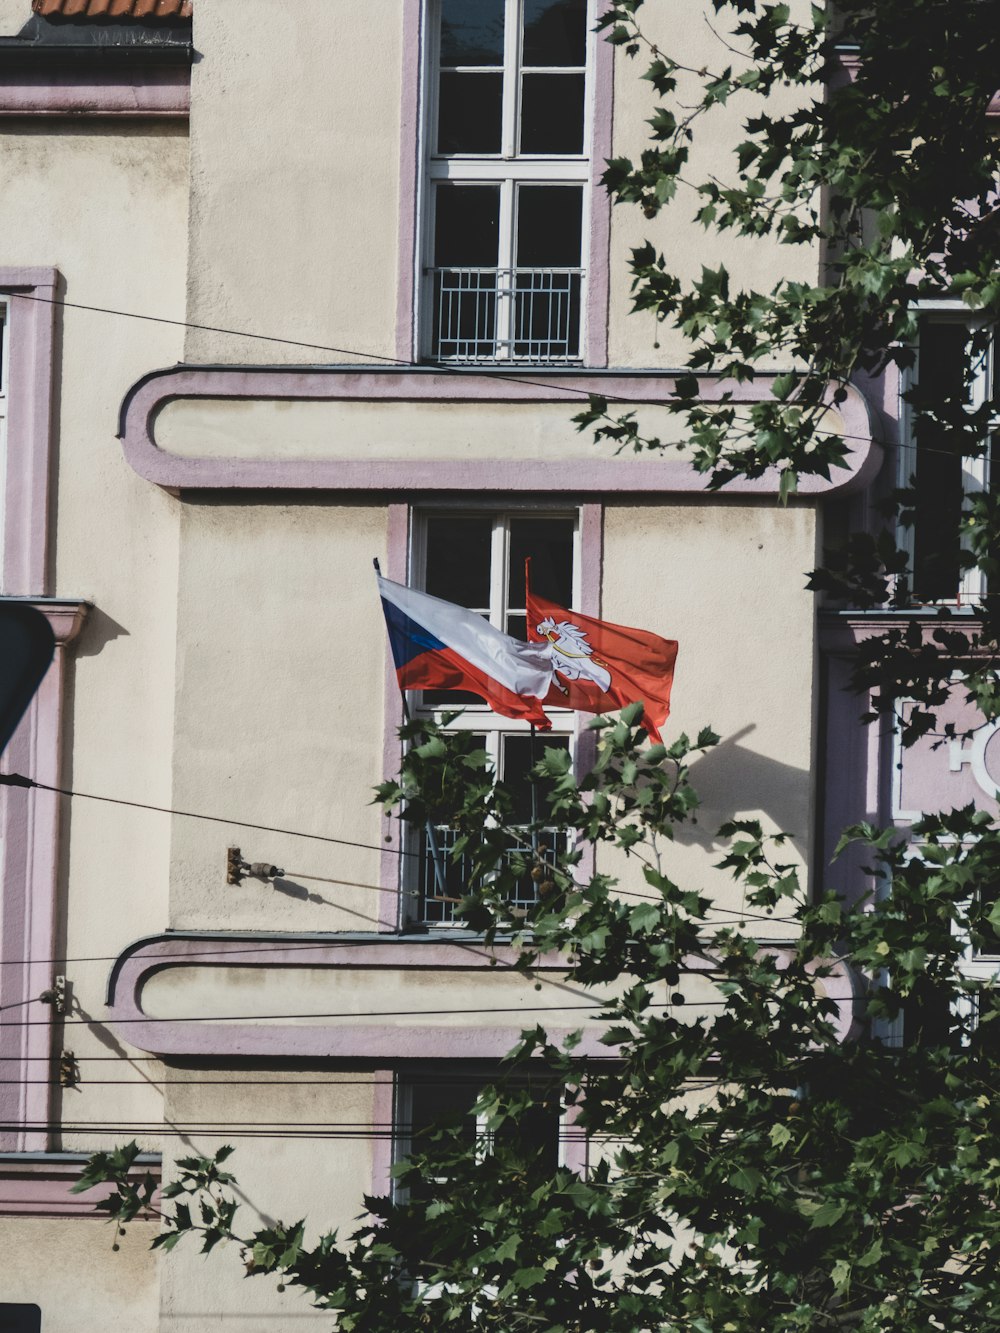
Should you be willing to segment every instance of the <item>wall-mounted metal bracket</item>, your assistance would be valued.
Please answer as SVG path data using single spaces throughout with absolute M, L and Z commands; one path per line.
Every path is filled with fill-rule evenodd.
M 80 1077 L 79 1067 L 73 1050 L 63 1049 L 60 1053 L 58 1064 L 58 1078 L 59 1086 L 63 1088 L 72 1088 L 79 1085 Z
M 242 859 L 241 849 L 237 847 L 229 847 L 227 851 L 226 874 L 226 883 L 232 885 L 240 885 L 246 876 L 264 881 L 280 878 L 285 874 L 284 870 L 268 862 L 248 862 Z
M 68 1012 L 70 999 L 70 985 L 64 975 L 58 975 L 54 977 L 52 987 L 42 992 L 39 998 L 39 1002 L 52 1006 L 54 1015 L 63 1016 Z

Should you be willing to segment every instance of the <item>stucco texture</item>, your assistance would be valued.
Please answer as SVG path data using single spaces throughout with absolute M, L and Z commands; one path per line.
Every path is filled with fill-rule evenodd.
M 766 829 L 794 834 L 793 852 L 785 859 L 809 866 L 813 795 L 813 714 L 814 632 L 812 595 L 804 590 L 805 572 L 815 564 L 816 511 L 808 506 L 729 501 L 619 505 L 606 509 L 602 614 L 615 622 L 644 626 L 680 642 L 670 716 L 664 734 L 668 742 L 683 732 L 691 737 L 708 724 L 722 737 L 722 744 L 692 765 L 691 780 L 703 801 L 696 826 L 682 830 L 665 854 L 670 873 L 687 886 L 718 895 L 718 900 L 738 910 L 740 903 L 728 875 L 711 869 L 721 850 L 714 831 L 728 818 L 760 818 Z
M 362 1196 L 373 1191 L 373 1136 L 388 1131 L 388 1124 L 373 1129 L 376 1107 L 374 1079 L 386 1077 L 376 1073 L 325 1074 L 316 1070 L 286 1069 L 277 1074 L 232 1072 L 213 1086 L 205 1086 L 203 1073 L 176 1071 L 169 1086 L 168 1114 L 173 1123 L 197 1122 L 229 1126 L 222 1134 L 204 1133 L 176 1138 L 164 1161 L 165 1180 L 172 1174 L 172 1157 L 212 1153 L 225 1142 L 237 1148 L 228 1165 L 239 1180 L 236 1228 L 244 1236 L 258 1226 L 308 1219 L 307 1243 L 313 1244 L 321 1233 L 336 1229 L 349 1232 L 362 1208 Z M 237 1248 L 225 1246 L 206 1262 L 197 1245 L 179 1245 L 163 1268 L 160 1333 L 197 1333 L 217 1329 L 232 1333 L 286 1333 L 331 1327 L 331 1314 L 313 1311 L 304 1293 L 292 1289 L 279 1294 L 274 1277 L 247 1278 Z
M 177 807 L 370 846 L 343 846 L 281 833 L 268 833 L 177 818 L 172 831 L 170 924 L 177 928 L 335 930 L 376 928 L 377 894 L 371 889 L 311 882 L 307 875 L 377 885 L 381 828 L 378 810 L 370 805 L 374 785 L 381 780 L 385 630 L 372 570 L 372 557 L 385 558 L 387 512 L 384 508 L 313 501 L 298 504 L 193 502 L 183 506 L 173 793 Z M 237 888 L 224 883 L 227 844 L 240 845 L 247 860 L 271 862 L 289 872 L 280 888 L 249 879 Z
M 668 324 L 658 325 L 651 314 L 631 314 L 629 257 L 632 249 L 648 241 L 664 254 L 668 268 L 687 283 L 699 277 L 703 266 L 713 268 L 725 263 L 733 278 L 733 289 L 768 291 L 781 279 L 817 281 L 819 259 L 813 247 L 782 245 L 772 238 L 740 238 L 731 230 L 720 234 L 707 230 L 693 218 L 704 201 L 689 184 L 714 179 L 724 184 L 736 181 L 735 146 L 745 138 L 744 123 L 763 109 L 764 100 L 745 93 L 693 121 L 694 138 L 676 198 L 653 219 L 647 219 L 635 205 L 620 205 L 611 211 L 609 365 L 676 368 L 684 363 L 690 350 L 682 336 Z M 730 16 L 710 12 L 701 0 L 674 0 L 672 4 L 646 5 L 637 16 L 645 35 L 665 53 L 693 70 L 751 67 L 737 54 L 741 43 L 725 30 Z M 649 61 L 646 47 L 632 60 L 619 47 L 616 54 L 612 158 L 626 156 L 637 162 L 643 149 L 650 146 L 648 120 L 659 101 L 651 84 L 640 77 Z M 795 107 L 800 91 L 777 88 L 767 98 L 767 113 L 776 116 Z M 699 81 L 681 72 L 674 106 L 691 107 L 699 100 Z M 810 10 L 805 0 L 793 0 L 792 11 L 801 10 L 808 23 Z
M 362 13 L 334 22 L 330 0 L 297 0 L 293 7 L 270 0 L 199 0 L 194 17 L 194 45 L 203 55 L 192 72 L 192 170 L 189 317 L 193 322 L 322 345 L 297 347 L 195 330 L 188 332 L 187 360 L 303 363 L 353 359 L 332 347 L 358 351 L 362 360 L 393 354 L 395 331 L 402 12 L 401 0 L 369 0 Z
M 129 1226 L 118 1253 L 111 1253 L 112 1229 L 103 1218 L 50 1219 L 17 1217 L 0 1219 L 0 1247 L 4 1257 L 0 1273 L 0 1302 L 39 1305 L 43 1333 L 104 1333 L 113 1328 L 125 1333 L 158 1333 L 158 1257 L 148 1249 L 159 1223 L 135 1222 Z
M 81 791 L 169 806 L 169 762 L 173 693 L 178 511 L 174 499 L 141 481 L 125 462 L 115 435 L 119 403 L 130 385 L 151 366 L 173 363 L 181 354 L 182 338 L 176 327 L 66 306 L 57 313 L 57 414 L 55 420 L 53 594 L 88 599 L 93 605 L 82 632 L 68 655 L 64 781 Z M 5 265 L 56 266 L 64 278 L 66 302 L 182 320 L 186 239 L 187 140 L 176 128 L 39 124 L 5 125 L 0 133 L 0 225 Z M 71 961 L 64 967 L 78 1009 L 66 1042 L 86 1068 L 90 1055 L 107 1056 L 110 1038 L 78 1020 L 102 1014 L 108 960 L 134 938 L 161 926 L 166 910 L 169 821 L 163 816 L 80 799 L 62 802 L 61 950 Z M 93 1066 L 83 1085 L 66 1093 L 64 1109 L 71 1120 L 111 1120 L 126 1125 L 159 1118 L 159 1094 L 133 1069 L 124 1088 L 103 1088 Z M 60 208 L 39 206 L 43 181 L 46 199 L 62 200 Z

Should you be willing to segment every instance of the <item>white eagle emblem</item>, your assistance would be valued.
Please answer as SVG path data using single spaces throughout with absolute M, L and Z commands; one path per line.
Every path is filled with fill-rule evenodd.
M 557 621 L 551 617 L 546 617 L 536 626 L 536 632 L 549 642 L 545 649 L 553 664 L 554 671 L 568 680 L 583 680 L 593 682 L 604 693 L 610 689 L 612 677 L 605 664 L 593 656 L 593 648 L 588 642 L 586 632 L 576 625 L 568 621 Z M 564 693 L 568 693 L 567 688 L 556 678 L 553 683 Z

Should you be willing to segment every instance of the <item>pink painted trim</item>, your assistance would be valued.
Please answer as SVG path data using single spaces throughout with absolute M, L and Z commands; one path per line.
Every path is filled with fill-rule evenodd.
M 183 1020 L 146 1021 L 141 992 L 151 976 L 169 966 L 254 966 L 356 969 L 403 968 L 414 971 L 446 971 L 474 982 L 476 974 L 490 967 L 512 970 L 514 954 L 503 946 L 490 951 L 473 941 L 443 940 L 437 937 L 374 936 L 362 943 L 259 942 L 245 936 L 226 939 L 167 936 L 143 942 L 119 958 L 111 975 L 108 1022 L 124 1040 L 144 1051 L 163 1056 L 326 1058 L 390 1060 L 413 1059 L 501 1059 L 515 1046 L 525 1025 L 512 1015 L 504 1015 L 502 1024 L 461 1027 L 409 1026 L 400 1021 L 351 1025 L 282 1026 L 253 1023 L 205 1023 Z M 554 1041 L 586 1023 L 582 1010 L 569 1020 L 556 1014 L 550 1032 Z M 579 1049 L 597 1057 L 609 1057 L 609 1048 L 598 1043 L 596 1033 L 586 1035 Z M 565 974 L 566 964 L 556 960 L 538 965 L 535 972 Z
M 378 918 L 381 929 L 396 930 L 404 916 L 399 891 L 402 883 L 401 858 L 396 852 L 402 836 L 402 826 L 399 820 L 382 815 L 383 850 L 380 857 L 379 883 L 385 891 L 378 896 Z M 386 644 L 384 687 L 384 715 L 382 769 L 384 778 L 394 778 L 400 772 L 401 748 L 397 733 L 403 719 L 403 705 L 391 653 Z M 404 584 L 408 581 L 409 505 L 392 503 L 388 508 L 387 548 L 385 570 L 386 577 Z
M 593 70 L 590 213 L 586 290 L 586 365 L 597 368 L 607 366 L 610 275 L 610 241 L 612 202 L 600 179 L 612 152 L 614 67 L 614 49 L 601 34 L 596 40 Z
M 580 613 L 588 616 L 599 617 L 601 613 L 603 558 L 603 506 L 594 502 L 580 505 L 579 515 L 580 537 Z
M 592 461 L 518 461 L 501 459 L 477 461 L 262 460 L 176 456 L 157 448 L 154 421 L 160 409 L 176 398 L 254 399 L 290 401 L 525 402 L 565 404 L 568 416 L 593 392 L 623 403 L 661 403 L 671 396 L 674 375 L 549 375 L 525 370 L 509 378 L 464 372 L 382 371 L 365 368 L 318 369 L 186 367 L 151 374 L 134 387 L 123 404 L 120 436 L 126 460 L 141 477 L 169 489 L 318 489 L 348 491 L 506 491 L 512 493 L 704 493 L 708 482 L 687 463 L 668 455 L 658 459 L 598 458 Z M 852 451 L 846 469 L 835 469 L 831 481 L 817 476 L 803 478 L 798 490 L 803 497 L 843 494 L 866 487 L 881 466 L 882 450 L 874 440 L 867 402 L 853 385 L 839 408 Z M 728 391 L 736 404 L 766 399 L 773 376 L 762 375 L 748 386 L 703 379 L 702 400 L 717 401 Z M 726 494 L 774 495 L 779 487 L 776 473 L 752 480 L 739 479 L 726 488 Z
M 61 293 L 61 277 L 55 268 L 0 268 L 0 294 L 6 294 L 9 348 L 9 371 L 3 584 L 6 595 L 44 596 L 49 590 L 48 575 L 50 459 L 54 446 L 54 362 L 56 299 Z M 18 293 L 38 299 L 18 299 Z
M 17 1015 L 36 1018 L 51 1015 L 51 1010 L 34 1002 L 52 983 L 54 968 L 58 865 L 59 799 L 54 793 L 3 787 L 0 802 L 3 836 L 0 894 L 0 1007 L 13 1006 Z M 34 603 L 45 614 L 56 636 L 55 657 L 36 695 L 0 761 L 2 772 L 22 772 L 47 785 L 60 785 L 62 761 L 62 724 L 66 647 L 78 633 L 87 610 L 86 602 Z M 47 1124 L 50 1118 L 50 1086 L 26 1081 L 48 1065 L 52 1026 L 46 1024 L 0 1026 L 0 1125 Z M 45 1131 L 0 1129 L 0 1151 L 44 1150 L 48 1145 Z
M 405 0 L 403 10 L 403 48 L 402 95 L 400 119 L 400 170 L 399 175 L 400 211 L 396 332 L 396 357 L 405 362 L 413 361 L 415 349 L 415 329 L 414 325 L 417 260 L 419 182 L 421 152 L 420 133 L 421 74 L 423 63 L 423 39 L 421 18 L 424 0 Z
M 35 71 L 22 68 L 15 73 L 5 70 L 0 78 L 0 116 L 106 116 L 149 119 L 187 117 L 190 106 L 190 71 L 187 66 L 161 69 L 146 68 L 131 75 L 112 70 L 64 71 Z
M 377 1126 L 392 1125 L 394 1134 L 375 1134 L 372 1143 L 372 1179 L 371 1194 L 376 1197 L 391 1196 L 393 1185 L 391 1170 L 395 1156 L 395 1128 L 397 1124 L 395 1079 L 393 1069 L 381 1069 L 373 1072 L 372 1077 L 376 1084 L 374 1090 L 372 1123 Z
M 212 967 L 238 966 L 301 967 L 376 971 L 382 967 L 420 972 L 429 970 L 450 972 L 474 985 L 475 974 L 491 967 L 513 971 L 515 955 L 508 947 L 487 948 L 472 941 L 384 936 L 360 942 L 254 941 L 250 935 L 230 938 L 161 936 L 134 946 L 115 963 L 110 983 L 108 1023 L 122 1040 L 159 1057 L 239 1058 L 336 1059 L 390 1061 L 409 1059 L 501 1059 L 515 1046 L 525 1025 L 546 1021 L 544 1008 L 525 1010 L 525 1022 L 511 1022 L 506 1014 L 499 1025 L 442 1026 L 408 1025 L 403 1021 L 342 1025 L 332 1018 L 324 1026 L 266 1025 L 261 1022 L 203 1022 L 181 1019 L 156 1020 L 142 1009 L 142 992 L 150 977 L 169 966 Z M 855 1035 L 858 983 L 849 965 L 837 962 L 826 985 L 839 1010 L 836 1025 L 843 1041 Z M 588 1020 L 584 1010 L 574 1011 L 570 1020 L 556 1010 L 547 1029 L 551 1040 L 558 1043 L 571 1031 L 584 1029 L 578 1052 L 597 1058 L 614 1058 L 614 1049 L 598 1041 L 603 1024 Z M 534 973 L 566 975 L 567 963 L 555 958 L 537 963 Z M 793 950 L 777 945 L 761 945 L 762 952 L 791 961 Z M 687 966 L 698 969 L 710 966 L 702 955 L 684 960 Z
M 26 1162 L 20 1163 L 0 1162 L 0 1216 L 79 1217 L 102 1222 L 107 1220 L 107 1214 L 94 1211 L 97 1202 L 109 1196 L 114 1188 L 111 1184 L 100 1185 L 78 1194 L 71 1193 L 71 1188 L 80 1177 L 81 1164 L 70 1162 Z M 159 1182 L 161 1175 L 159 1162 L 135 1167 L 129 1176 L 139 1179 L 148 1174 Z M 160 1206 L 159 1190 L 152 1196 L 154 1209 Z
M 580 587 L 579 610 L 582 614 L 600 618 L 601 612 L 603 561 L 604 508 L 600 504 L 588 503 L 580 506 L 579 513 L 580 541 Z M 596 758 L 596 734 L 589 729 L 591 715 L 578 713 L 576 717 L 576 733 L 575 768 L 578 779 L 593 768 Z M 596 850 L 592 844 L 585 844 L 580 865 L 581 874 L 588 879 L 596 872 Z

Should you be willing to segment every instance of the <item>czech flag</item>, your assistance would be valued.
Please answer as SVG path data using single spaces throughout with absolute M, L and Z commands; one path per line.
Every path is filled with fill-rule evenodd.
M 649 632 L 602 621 L 564 608 L 533 594 L 528 585 L 526 599 L 529 640 L 548 645 L 554 676 L 552 687 L 544 701 L 551 706 L 605 714 L 641 700 L 644 704 L 643 726 L 653 741 L 661 741 L 659 728 L 669 715 L 671 691 L 678 644 Z
M 550 693 L 553 681 L 553 661 L 549 649 L 505 635 L 480 615 L 453 604 L 378 576 L 378 583 L 400 689 L 437 689 L 470 691 L 482 697 L 493 710 L 507 717 L 526 719 L 541 730 L 552 729 L 540 703 Z

